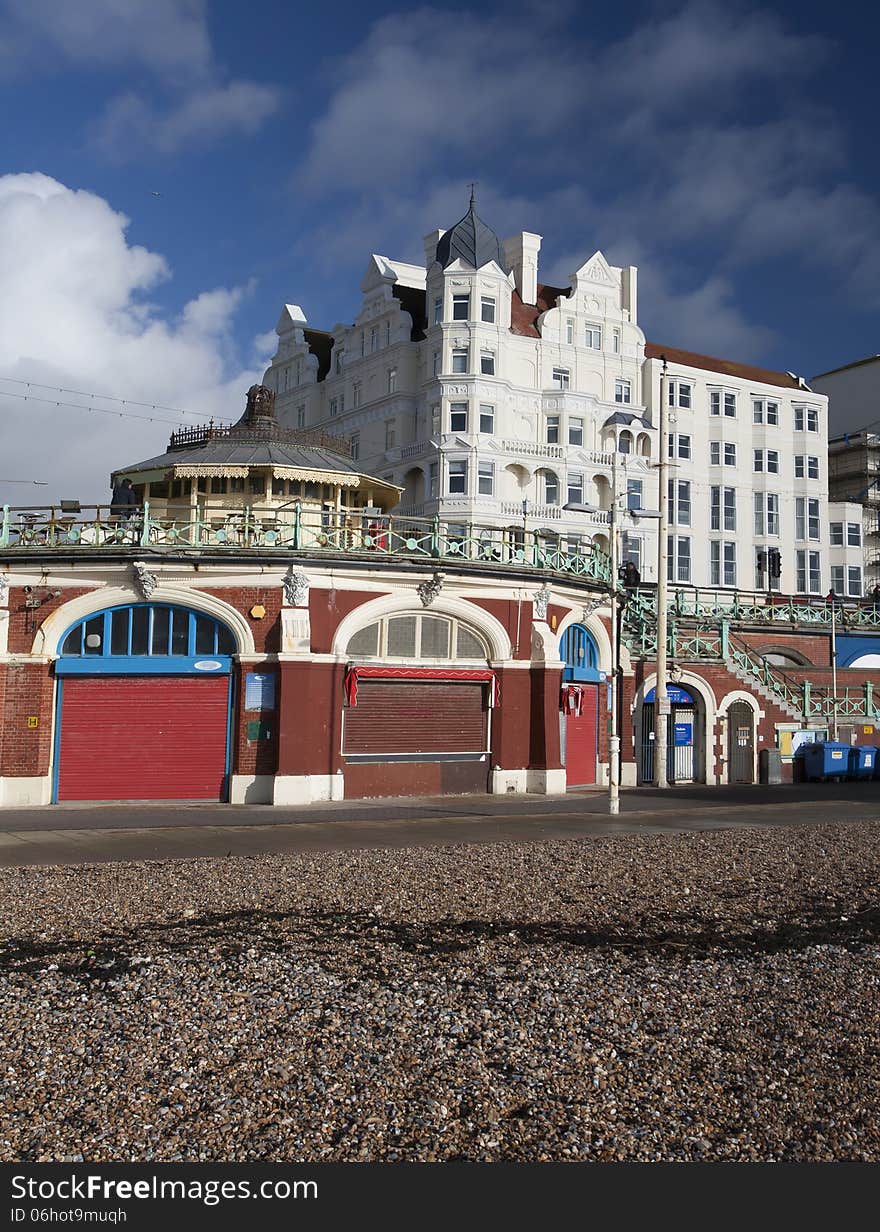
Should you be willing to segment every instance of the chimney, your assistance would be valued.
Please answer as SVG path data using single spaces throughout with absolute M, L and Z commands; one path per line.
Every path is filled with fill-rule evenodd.
M 424 237 L 423 244 L 424 242 L 425 264 L 426 270 L 429 270 L 436 261 L 436 248 L 445 231 L 441 229 L 435 229 Z
M 630 323 L 637 324 L 637 266 L 627 266 L 621 272 L 621 307 L 629 312 Z
M 537 300 L 538 270 L 538 256 L 543 238 L 539 235 L 522 231 L 504 242 L 505 258 L 514 276 L 516 288 L 524 304 L 536 305 Z

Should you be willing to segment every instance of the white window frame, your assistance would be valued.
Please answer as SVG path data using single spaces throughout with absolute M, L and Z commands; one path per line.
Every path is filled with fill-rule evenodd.
M 584 442 L 584 420 L 580 417 L 570 417 L 568 421 L 568 445 L 576 447 L 582 447 Z
M 480 374 L 486 376 L 496 376 L 496 354 L 493 350 L 485 349 L 481 349 L 480 354 Z
M 496 320 L 496 300 L 494 296 L 481 295 L 480 304 L 481 316 L 480 318 L 483 323 L 495 324 Z
M 585 346 L 589 349 L 598 350 L 602 350 L 602 329 L 601 325 L 595 323 L 587 322 L 585 325 Z
M 669 534 L 667 538 L 667 577 L 669 581 L 681 583 L 690 583 L 692 566 L 691 545 L 691 535 L 685 535 Z
M 452 321 L 470 321 L 470 303 L 471 297 L 470 292 L 466 293 L 453 294 L 452 301 Z
M 668 381 L 668 405 L 681 409 L 692 409 L 693 399 L 693 382 L 674 379 Z
M 557 390 L 565 391 L 570 389 L 570 368 L 556 366 L 552 368 L 551 379 L 551 386 Z
M 615 382 L 614 399 L 615 403 L 623 405 L 632 405 L 632 381 L 628 378 L 616 378 Z
M 448 462 L 447 489 L 449 495 L 467 495 L 468 471 L 468 464 L 467 459 L 453 459 Z
M 465 401 L 457 401 L 449 403 L 449 416 L 450 432 L 457 432 L 467 433 L 469 429 L 469 403 Z M 463 417 L 463 424 L 456 426 L 455 421 L 455 417 Z
M 478 412 L 479 418 L 479 433 L 487 435 L 494 435 L 495 407 L 493 404 L 479 404 Z M 488 426 L 484 425 L 488 420 Z
M 469 372 L 470 360 L 470 348 L 456 347 L 452 349 L 452 366 L 451 370 L 453 374 L 466 374 Z
M 491 462 L 478 461 L 478 468 L 477 478 L 478 488 L 478 495 L 490 496 L 494 496 L 495 474 L 495 464 Z

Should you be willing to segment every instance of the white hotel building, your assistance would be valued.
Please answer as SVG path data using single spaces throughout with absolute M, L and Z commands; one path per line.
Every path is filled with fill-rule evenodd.
M 279 345 L 264 382 L 277 392 L 277 417 L 289 427 L 319 427 L 347 440 L 363 468 L 405 489 L 397 512 L 486 528 L 488 545 L 495 534 L 536 532 L 572 551 L 583 538 L 607 548 L 615 472 L 625 557 L 635 561 L 645 582 L 656 581 L 656 519 L 638 514 L 658 509 L 657 472 L 662 355 L 668 362 L 670 429 L 666 445 L 671 461 L 668 577 L 677 584 L 822 595 L 841 577 L 853 596 L 864 588 L 853 544 L 831 546 L 829 524 L 855 516 L 828 507 L 827 400 L 794 374 L 760 369 L 647 341 L 638 324 L 637 269 L 611 267 L 599 251 L 590 256 L 561 289 L 539 283 L 540 235 L 524 232 L 502 242 L 476 215 L 472 205 L 455 227 L 425 236 L 425 266 L 410 265 L 373 254 L 361 285 L 363 300 L 353 324 L 337 324 L 328 333 L 311 328 L 299 306 L 286 304 L 277 326 Z M 566 510 L 566 504 L 594 506 L 596 512 Z M 769 576 L 776 548 L 781 575 Z

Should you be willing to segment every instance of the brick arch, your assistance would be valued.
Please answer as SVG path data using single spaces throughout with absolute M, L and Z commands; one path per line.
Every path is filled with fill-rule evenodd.
M 61 639 L 70 627 L 81 619 L 109 608 L 143 601 L 143 596 L 132 587 L 101 587 L 64 603 L 50 614 L 36 632 L 31 654 L 53 657 L 59 653 Z M 151 592 L 149 603 L 170 604 L 191 609 L 219 620 L 231 630 L 236 640 L 238 653 L 254 653 L 255 649 L 252 632 L 244 616 L 228 603 L 204 591 L 172 584 L 160 584 Z
M 800 651 L 786 645 L 777 643 L 766 646 L 750 646 L 754 653 L 763 657 L 770 654 L 783 655 L 792 660 L 792 666 L 814 666 L 813 662 Z M 783 667 L 787 665 L 778 665 Z

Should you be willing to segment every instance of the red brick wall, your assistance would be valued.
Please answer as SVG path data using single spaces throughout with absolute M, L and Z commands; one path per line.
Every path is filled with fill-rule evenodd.
M 531 678 L 529 762 L 529 768 L 542 769 L 561 769 L 560 713 L 559 703 L 562 675 L 562 669 L 548 669 L 540 666 L 532 668 L 529 674 Z
M 283 734 L 279 747 L 278 772 L 283 775 L 332 774 L 341 767 L 341 736 L 344 664 L 301 662 L 280 663 L 280 729 Z
M 280 651 L 280 612 L 283 600 L 283 590 L 278 586 L 264 586 L 213 588 L 198 588 L 202 593 L 209 594 L 235 608 L 244 615 L 250 625 L 257 653 L 273 654 Z M 250 608 L 258 605 L 264 606 L 267 615 L 260 619 L 249 616 Z
M 277 664 L 271 662 L 259 663 L 251 662 L 234 666 L 232 738 L 232 765 L 234 774 L 274 774 L 277 768 L 279 740 L 279 728 L 280 680 Z M 248 672 L 267 673 L 276 673 L 276 707 L 274 711 L 257 712 L 245 710 L 245 677 Z M 258 720 L 264 722 L 272 733 L 269 740 L 247 740 L 247 722 Z
M 791 651 L 804 656 L 810 664 L 821 666 L 830 665 L 830 634 L 758 631 L 744 631 L 734 629 L 735 636 L 760 651 L 783 653 Z
M 481 598 L 474 598 L 467 601 L 485 610 L 497 619 L 504 627 L 510 639 L 514 658 L 519 659 L 531 659 L 532 605 L 530 601 L 500 600 Z
M 530 713 L 531 699 L 531 672 L 525 669 L 503 669 L 498 672 L 500 689 L 500 705 L 492 711 L 492 764 L 505 769 L 523 768 L 529 765 L 530 757 L 529 725 L 524 718 Z
M 53 722 L 52 704 L 53 692 L 53 681 L 48 665 L 37 663 L 7 663 L 0 666 L 0 713 L 2 720 L 0 727 L 0 776 L 23 777 L 43 775 L 48 772 Z M 39 726 L 35 729 L 27 727 L 27 718 L 32 715 L 39 717 Z
M 30 653 L 37 632 L 50 614 L 66 603 L 84 594 L 92 593 L 96 588 L 87 587 L 64 589 L 61 596 L 57 598 L 50 598 L 35 609 L 29 609 L 25 606 L 28 596 L 22 587 L 10 588 L 9 599 L 9 632 L 8 649 L 10 653 L 21 654 Z M 40 585 L 34 587 L 33 596 L 40 599 L 45 593 L 59 587 L 51 583 L 46 587 Z
M 312 587 L 309 596 L 309 610 L 311 630 L 311 648 L 314 653 L 330 653 L 334 636 L 341 621 L 351 612 L 368 601 L 383 597 L 388 592 L 342 590 L 318 588 Z M 413 598 L 414 606 L 418 606 L 418 598 L 414 593 Z

